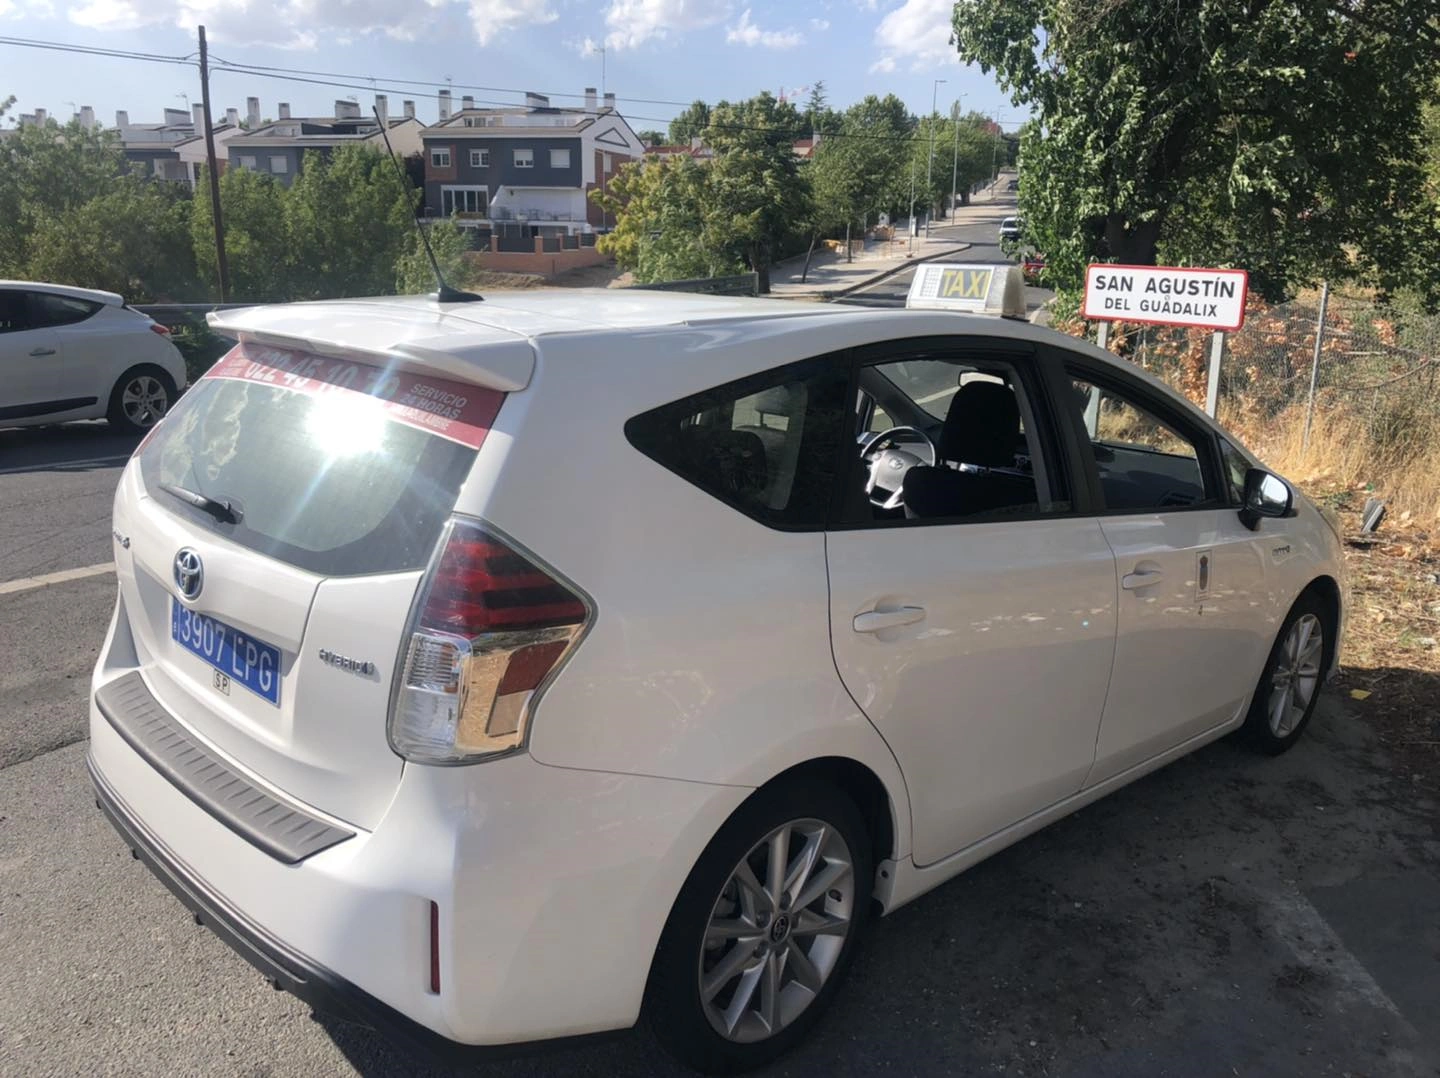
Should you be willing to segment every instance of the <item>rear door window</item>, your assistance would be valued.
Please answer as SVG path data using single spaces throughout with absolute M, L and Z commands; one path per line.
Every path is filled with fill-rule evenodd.
M 157 503 L 201 527 L 263 554 L 319 574 L 337 576 L 414 570 L 426 565 L 460 488 L 504 397 L 501 392 L 420 375 L 392 372 L 363 363 L 241 344 L 189 390 L 141 451 L 141 480 Z M 167 484 L 233 505 L 239 510 L 239 522 L 224 521 L 164 491 Z
M 29 296 L 31 321 L 34 327 L 55 327 L 69 325 L 84 321 L 100 310 L 103 304 L 93 301 L 51 293 L 31 292 Z

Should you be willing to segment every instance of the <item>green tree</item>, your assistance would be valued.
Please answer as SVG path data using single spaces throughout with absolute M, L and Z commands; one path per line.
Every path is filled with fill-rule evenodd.
M 822 233 L 842 231 L 847 225 L 861 228 L 891 209 L 902 178 L 907 178 L 911 136 L 908 113 L 902 101 L 891 94 L 882 99 L 871 94 L 842 113 L 836 130 L 820 139 L 810 163 L 815 220 Z
M 282 302 L 297 298 L 292 282 L 303 265 L 303 255 L 295 250 L 287 233 L 283 201 L 287 192 L 270 174 L 232 167 L 220 176 L 221 201 L 232 296 L 237 302 Z M 191 232 L 196 270 L 213 294 L 217 286 L 213 224 L 209 198 L 196 199 L 191 216 Z M 202 175 L 201 187 L 208 190 L 208 179 Z
M 1420 105 L 1440 69 L 1440 37 L 1430 5 L 1401 0 L 1304 0 L 1280 5 L 1238 0 L 1137 0 L 1097 4 L 1090 0 L 958 0 L 952 18 L 960 57 L 995 72 L 1003 88 L 1037 116 L 1020 147 L 1022 209 L 1058 283 L 1075 288 L 1089 260 L 1237 265 L 1250 269 L 1252 287 L 1271 299 L 1318 277 L 1363 273 L 1386 287 L 1412 275 L 1417 254 L 1435 247 L 1435 214 L 1426 210 L 1419 151 Z M 1431 293 L 1440 292 L 1432 270 Z
M 810 193 L 801 173 L 793 144 L 804 127 L 803 119 L 793 105 L 779 102 L 766 91 L 758 96 L 733 105 L 721 102 L 713 111 L 703 137 L 715 155 L 709 167 L 710 209 L 708 224 L 727 240 L 725 245 L 741 251 L 748 266 L 759 274 L 760 292 L 769 292 L 769 266 L 789 237 L 800 234 L 811 214 Z
M 426 226 L 431 247 L 447 284 L 456 288 L 466 288 L 467 266 L 463 255 L 470 247 L 467 231 L 451 221 L 445 220 Z M 399 294 L 411 295 L 435 292 L 437 287 L 432 266 L 421 242 L 419 231 L 412 228 L 396 267 L 395 289 Z
M 42 223 L 75 210 L 88 201 L 117 190 L 128 170 L 116 135 L 109 130 L 83 128 L 76 120 L 62 126 L 52 120 L 42 125 L 27 125 L 16 129 L 0 142 L 0 277 L 27 277 L 37 229 Z
M 658 130 L 650 129 L 638 131 L 637 136 L 643 145 L 650 146 L 667 145 L 667 138 L 666 133 Z
M 807 133 L 813 137 L 838 129 L 842 122 L 842 114 L 829 106 L 827 92 L 823 80 L 817 80 L 810 92 L 803 115 Z
M 670 144 L 684 145 L 689 143 L 693 138 L 701 135 L 710 121 L 711 109 L 703 100 L 696 100 L 670 122 L 668 131 Z
M 661 161 L 639 162 L 625 165 L 604 191 L 592 191 L 591 198 L 615 218 L 616 227 L 597 241 L 599 250 L 616 258 L 617 264 L 633 273 L 638 284 L 738 273 L 742 265 L 729 240 L 716 226 L 712 169 L 687 157 Z
M 147 181 L 127 176 L 118 180 L 113 190 L 41 220 L 31 238 L 27 275 L 31 278 L 117 292 L 131 302 L 184 301 L 204 298 L 197 293 L 189 226 L 191 202 L 177 185 Z
M 293 277 L 296 298 L 313 299 L 384 294 L 394 287 L 397 266 L 413 237 L 413 191 L 406 182 L 403 186 L 386 154 L 369 146 L 350 145 L 337 148 L 330 155 L 308 152 L 303 167 L 284 197 L 285 228 L 304 272 Z

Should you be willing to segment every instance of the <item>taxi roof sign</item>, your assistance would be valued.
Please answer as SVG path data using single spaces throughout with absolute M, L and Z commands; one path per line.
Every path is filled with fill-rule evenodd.
M 906 308 L 950 310 L 1026 319 L 1025 286 L 1021 267 L 1013 264 L 985 264 L 928 262 L 918 265 L 906 300 Z

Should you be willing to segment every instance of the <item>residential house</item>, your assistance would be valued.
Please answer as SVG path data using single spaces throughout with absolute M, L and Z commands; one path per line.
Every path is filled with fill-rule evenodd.
M 385 150 L 382 121 L 393 152 L 404 157 L 420 154 L 423 125 L 416 116 L 413 101 L 404 101 L 404 114 L 399 118 L 389 116 L 386 95 L 377 95 L 374 102 L 381 120 L 372 115 L 362 115 L 360 104 L 350 100 L 335 100 L 335 115 L 326 117 L 293 117 L 288 103 L 278 104 L 278 119 L 268 122 L 260 121 L 257 103 L 253 111 L 254 124 L 226 143 L 230 166 L 269 174 L 288 187 L 303 168 L 306 153 L 328 154 L 341 145 L 360 144 Z
M 165 108 L 161 123 L 132 124 L 126 111 L 116 110 L 116 128 L 125 157 L 134 171 L 143 176 L 188 184 L 192 190 L 198 185 L 207 156 L 204 134 L 204 105 L 196 104 L 189 110 Z M 217 150 L 217 164 L 223 166 L 223 144 L 242 132 L 237 109 L 227 109 L 226 121 L 212 124 Z M 83 127 L 94 127 L 93 109 L 86 105 L 80 109 L 79 118 Z
M 463 97 L 461 109 L 451 114 L 448 92 L 441 91 L 440 121 L 422 132 L 425 154 L 425 201 L 427 217 L 451 219 L 478 232 L 477 243 L 498 252 L 559 251 L 593 243 L 593 235 L 613 223 L 588 196 L 593 189 L 603 189 L 624 164 L 642 158 L 645 146 L 616 109 L 613 93 L 598 102 L 594 88 L 586 88 L 583 107 L 553 106 L 544 94 L 526 93 L 523 106 L 476 108 L 472 97 Z
M 688 157 L 699 162 L 709 161 L 714 157 L 713 150 L 698 136 L 692 138 L 689 144 L 655 145 L 646 147 L 645 156 L 646 160 L 667 160 Z

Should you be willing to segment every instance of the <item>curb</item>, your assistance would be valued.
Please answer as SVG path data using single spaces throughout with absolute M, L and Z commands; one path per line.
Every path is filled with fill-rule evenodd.
M 802 299 L 827 301 L 845 297 L 855 292 L 887 279 L 921 263 L 931 261 L 964 251 L 973 247 L 973 243 L 964 243 L 922 257 L 906 259 L 860 282 L 837 289 L 777 294 L 772 291 L 770 298 L 785 299 Z

